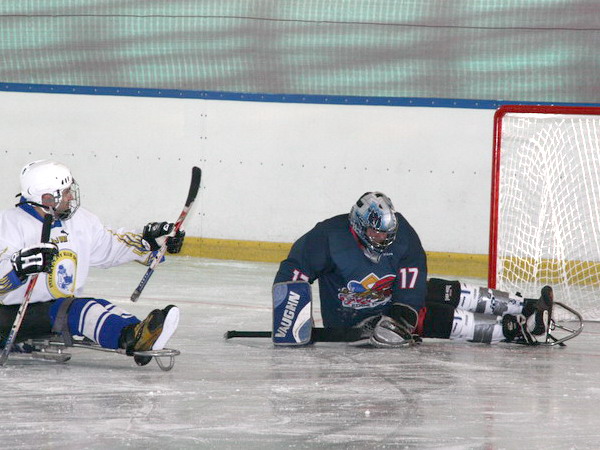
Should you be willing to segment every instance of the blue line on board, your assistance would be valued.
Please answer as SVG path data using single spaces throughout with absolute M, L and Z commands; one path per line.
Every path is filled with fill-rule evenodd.
M 463 99 L 440 98 L 353 96 L 285 94 L 250 93 L 189 90 L 138 88 L 110 87 L 10 83 L 0 83 L 0 91 L 15 92 L 93 95 L 175 98 L 238 101 L 318 104 L 353 105 L 428 107 L 482 109 L 496 109 L 503 105 L 511 104 L 526 105 L 594 106 L 600 106 L 600 104 L 590 103 L 525 102 L 521 101 Z

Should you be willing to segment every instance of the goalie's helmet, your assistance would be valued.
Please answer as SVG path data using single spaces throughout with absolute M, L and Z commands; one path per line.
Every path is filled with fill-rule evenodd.
M 353 230 L 363 247 L 363 251 L 368 258 L 374 262 L 378 262 L 385 250 L 394 242 L 398 226 L 398 222 L 392 202 L 386 195 L 380 192 L 367 192 L 361 196 L 352 208 L 349 217 L 350 223 Z
M 30 163 L 23 167 L 20 174 L 21 194 L 27 201 L 39 206 L 52 206 L 55 218 L 61 220 L 67 220 L 73 215 L 80 205 L 79 192 L 78 186 L 72 175 L 70 170 L 62 164 L 56 162 L 45 160 L 39 160 Z M 48 203 L 48 195 L 51 195 L 54 201 L 53 205 Z

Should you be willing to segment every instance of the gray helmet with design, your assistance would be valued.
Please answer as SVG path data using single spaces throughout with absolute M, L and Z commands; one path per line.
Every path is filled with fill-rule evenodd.
M 390 199 L 384 194 L 380 192 L 367 192 L 360 197 L 351 209 L 349 217 L 351 227 L 363 246 L 363 251 L 368 258 L 374 262 L 378 262 L 385 250 L 394 242 L 398 227 L 398 223 L 393 205 Z M 385 239 L 375 241 L 367 235 L 368 228 L 385 234 Z

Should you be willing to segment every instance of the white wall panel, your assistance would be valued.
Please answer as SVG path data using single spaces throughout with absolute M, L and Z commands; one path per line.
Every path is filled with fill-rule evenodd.
M 427 250 L 466 253 L 487 253 L 493 110 L 270 103 L 161 98 L 1 92 L 0 97 L 0 205 L 10 207 L 18 190 L 18 169 L 31 160 L 50 157 L 70 166 L 81 187 L 83 204 L 112 226 L 141 226 L 150 220 L 176 219 L 187 193 L 191 165 L 199 165 L 203 170 L 203 187 L 186 227 L 190 235 L 211 238 L 291 242 L 322 218 L 348 211 L 354 200 L 367 190 L 384 190 L 418 231 Z

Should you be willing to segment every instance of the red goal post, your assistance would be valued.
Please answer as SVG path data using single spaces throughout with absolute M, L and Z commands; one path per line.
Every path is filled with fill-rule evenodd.
M 536 295 L 544 284 L 553 285 L 559 300 L 578 308 L 590 318 L 600 318 L 600 107 L 541 106 L 529 105 L 506 105 L 497 110 L 494 117 L 494 140 L 492 174 L 489 251 L 488 286 L 511 291 L 518 290 L 529 296 Z

